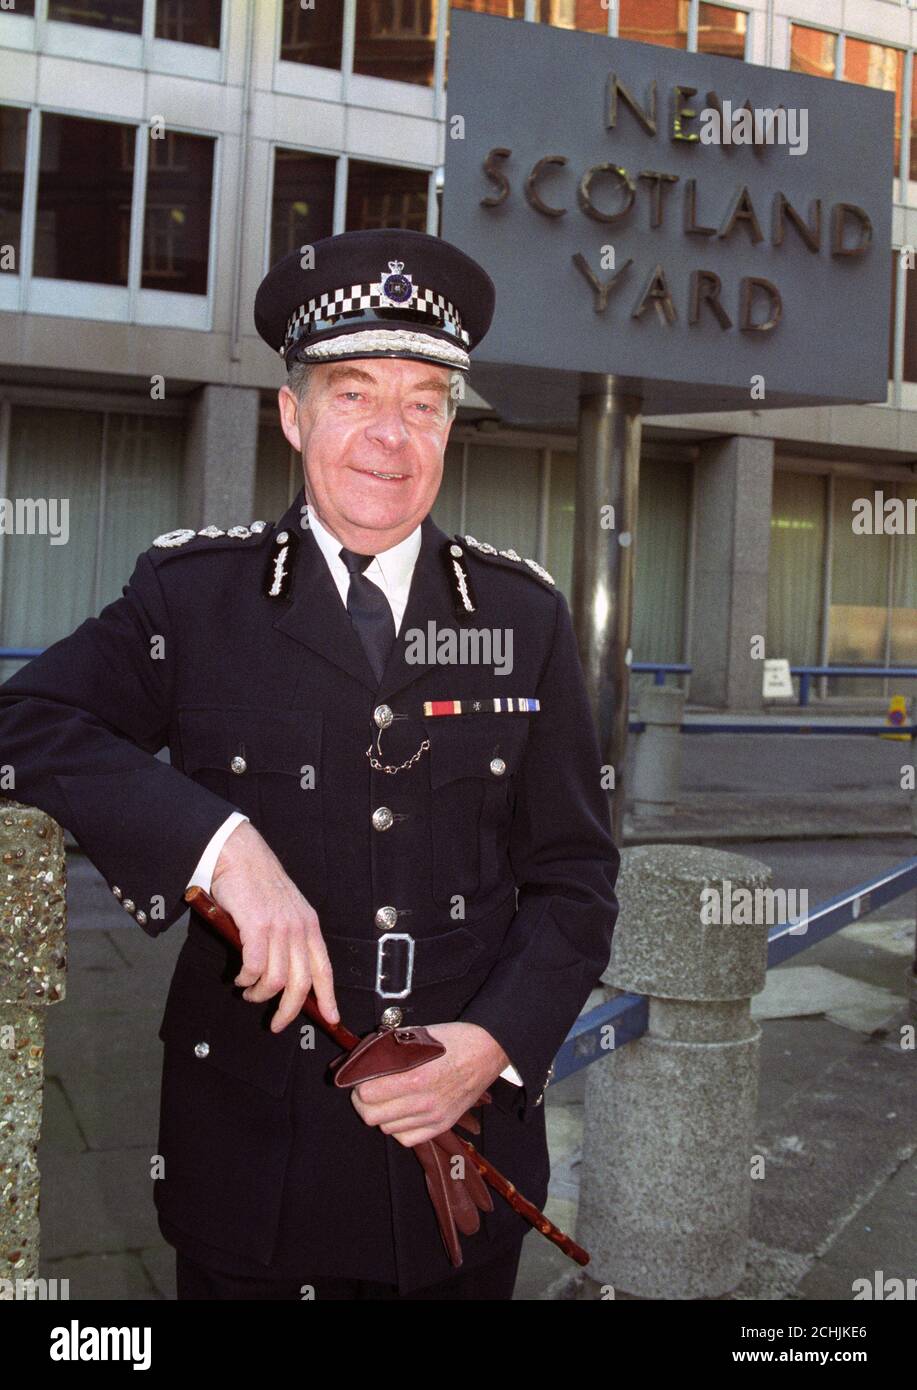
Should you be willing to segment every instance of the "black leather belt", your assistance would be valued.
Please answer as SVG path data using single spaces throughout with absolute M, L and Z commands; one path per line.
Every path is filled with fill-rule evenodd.
M 386 932 L 371 940 L 326 935 L 324 939 L 329 954 L 335 981 L 348 988 L 372 991 L 384 999 L 403 999 L 414 990 L 455 978 L 465 974 L 476 959 L 485 953 L 485 944 L 465 928 L 458 928 L 433 937 L 415 938 L 404 932 Z

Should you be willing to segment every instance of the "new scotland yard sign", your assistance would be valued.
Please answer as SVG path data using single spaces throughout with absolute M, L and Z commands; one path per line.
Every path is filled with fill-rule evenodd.
M 473 384 L 511 420 L 572 422 L 581 372 L 613 373 L 643 397 L 646 413 L 886 400 L 890 303 L 893 95 L 857 85 L 538 24 L 455 11 L 451 14 L 442 235 L 481 261 L 497 284 L 495 323 L 476 354 Z

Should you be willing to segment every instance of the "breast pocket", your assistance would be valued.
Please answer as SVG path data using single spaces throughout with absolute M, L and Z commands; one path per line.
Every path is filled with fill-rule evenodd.
M 528 735 L 527 721 L 509 716 L 456 716 L 427 720 L 430 743 L 432 894 L 438 905 L 449 907 L 454 896 L 472 897 L 490 894 L 508 874 L 507 848 L 515 803 L 515 789 Z
M 238 808 L 251 820 L 313 905 L 324 899 L 326 870 L 322 809 L 322 714 L 310 710 L 228 707 L 187 707 L 178 711 L 179 738 L 184 772 Z

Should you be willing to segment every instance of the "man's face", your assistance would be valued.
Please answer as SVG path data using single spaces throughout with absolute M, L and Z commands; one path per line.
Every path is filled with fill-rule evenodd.
M 283 432 L 303 458 L 307 497 L 323 522 L 350 548 L 372 554 L 392 546 L 411 532 L 431 509 L 441 483 L 444 453 L 451 427 L 448 415 L 450 370 L 442 366 L 404 359 L 367 358 L 344 362 L 319 364 L 314 370 L 305 400 L 300 404 L 286 385 L 279 390 L 279 402 Z

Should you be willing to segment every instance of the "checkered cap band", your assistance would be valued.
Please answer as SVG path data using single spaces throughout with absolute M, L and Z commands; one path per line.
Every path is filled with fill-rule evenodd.
M 312 330 L 317 323 L 332 321 L 342 315 L 377 308 L 402 309 L 427 316 L 435 326 L 450 332 L 467 347 L 470 343 L 470 336 L 462 326 L 460 317 L 454 305 L 440 294 L 428 288 L 415 287 L 411 298 L 399 305 L 383 293 L 381 281 L 375 283 L 342 287 L 326 293 L 299 306 L 287 322 L 283 345 L 278 351 L 284 356 L 293 343 Z

